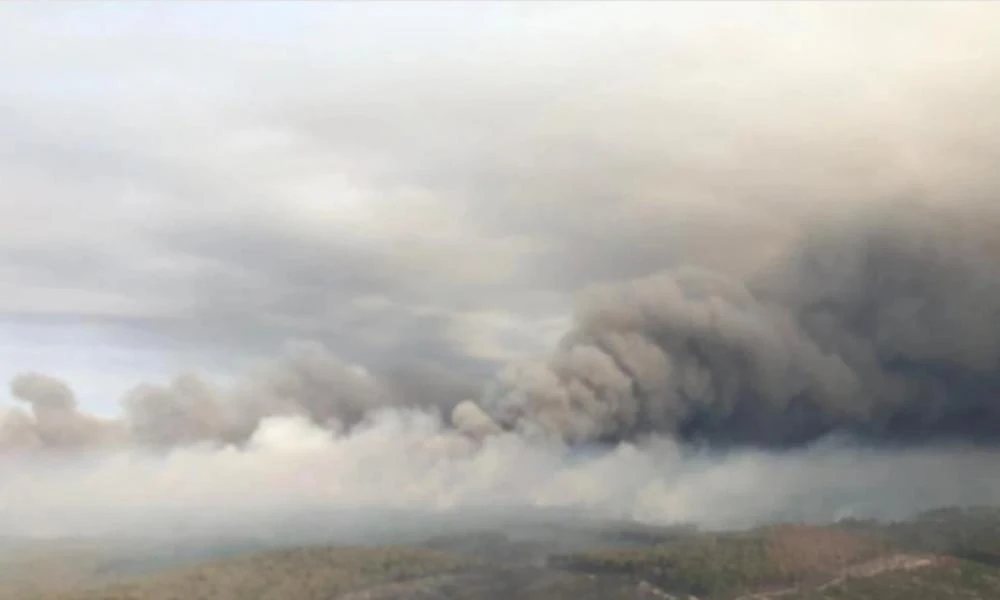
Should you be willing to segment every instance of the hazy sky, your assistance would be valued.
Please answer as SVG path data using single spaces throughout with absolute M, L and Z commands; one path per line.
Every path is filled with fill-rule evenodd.
M 0 307 L 0 378 L 31 368 L 68 378 L 89 407 L 107 411 L 133 382 L 191 367 L 222 372 L 252 356 L 273 354 L 285 340 L 319 339 L 348 359 L 383 368 L 444 369 L 472 382 L 510 357 L 545 351 L 565 328 L 576 294 L 587 286 L 691 263 L 738 271 L 751 269 L 810 221 L 847 215 L 863 204 L 907 197 L 945 203 L 990 201 L 1000 135 L 1000 5 L 982 4 L 488 3 L 4 3 L 0 7 Z

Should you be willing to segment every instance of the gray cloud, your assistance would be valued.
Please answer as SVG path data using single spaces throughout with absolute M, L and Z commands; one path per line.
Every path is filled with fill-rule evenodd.
M 165 323 L 158 336 L 181 337 L 226 353 L 272 347 L 287 338 L 315 337 L 341 352 L 398 363 L 391 344 L 367 342 L 409 326 L 407 339 L 440 349 L 442 365 L 462 367 L 467 349 L 452 333 L 472 315 L 489 310 L 525 320 L 523 328 L 559 316 L 579 288 L 692 264 L 732 273 L 751 270 L 794 238 L 804 224 L 904 194 L 942 202 L 981 197 L 992 189 L 995 38 L 989 6 L 895 8 L 857 3 L 850 8 L 763 5 L 749 8 L 602 6 L 361 8 L 329 7 L 259 8 L 237 16 L 216 7 L 100 10 L 5 8 L 9 52 L 0 67 L 16 85 L 4 91 L 0 170 L 5 176 L 4 307 L 11 319 L 27 312 L 94 321 L 141 317 Z M 358 306 L 379 295 L 392 298 L 374 326 Z

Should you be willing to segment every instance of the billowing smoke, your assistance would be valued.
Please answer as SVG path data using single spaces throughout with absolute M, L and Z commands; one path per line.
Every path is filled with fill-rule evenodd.
M 996 215 L 982 209 L 957 217 L 907 207 L 856 223 L 818 226 L 784 257 L 744 281 L 689 267 L 598 289 L 585 299 L 574 327 L 549 359 L 509 367 L 481 404 L 500 426 L 556 437 L 569 442 L 618 441 L 650 432 L 717 444 L 788 446 L 810 442 L 832 433 L 846 433 L 876 441 L 916 441 L 946 437 L 1000 442 L 1000 255 L 989 245 Z
M 31 412 L 15 409 L 0 415 L 0 448 L 10 449 L 103 447 L 113 443 L 163 449 L 201 444 L 220 445 L 243 445 L 254 435 L 263 420 L 270 417 L 299 417 L 333 433 L 357 425 L 368 413 L 404 400 L 391 393 L 363 368 L 343 362 L 318 344 L 290 344 L 283 359 L 260 365 L 231 386 L 219 387 L 195 374 L 182 374 L 166 385 L 144 384 L 131 391 L 122 401 L 123 417 L 118 421 L 104 420 L 79 412 L 72 392 L 66 384 L 48 376 L 33 373 L 19 376 L 11 383 L 12 395 L 30 405 Z
M 618 442 L 652 434 L 717 445 L 793 446 L 812 442 L 831 434 L 847 434 L 873 442 L 917 442 L 940 438 L 1000 442 L 1000 264 L 990 237 L 996 214 L 984 209 L 941 212 L 908 207 L 851 222 L 816 226 L 780 258 L 744 279 L 689 267 L 598 288 L 586 295 L 572 329 L 550 356 L 505 367 L 479 398 L 464 401 L 411 399 L 405 386 L 383 380 L 311 343 L 291 346 L 283 360 L 259 367 L 231 386 L 221 387 L 189 373 L 165 385 L 142 385 L 125 396 L 121 421 L 102 420 L 79 412 L 69 387 L 39 373 L 22 375 L 12 382 L 12 394 L 31 408 L 9 410 L 0 422 L 0 447 L 74 448 L 126 443 L 159 449 L 196 444 L 240 445 L 249 441 L 266 418 L 293 415 L 334 433 L 348 431 L 379 410 L 395 407 L 450 412 L 450 424 L 477 440 L 510 429 L 531 439 L 550 438 L 572 445 L 593 442 Z
M 743 279 L 691 267 L 597 288 L 585 297 L 572 329 L 549 357 L 508 366 L 477 399 L 427 398 L 428 384 L 414 400 L 406 394 L 405 377 L 383 377 L 341 360 L 316 343 L 290 346 L 285 356 L 225 386 L 188 373 L 166 384 L 143 384 L 125 396 L 121 418 L 103 419 L 81 412 L 68 385 L 42 374 L 23 374 L 11 382 L 11 394 L 22 404 L 0 415 L 0 529 L 16 533 L 92 533 L 173 528 L 177 520 L 242 530 L 263 517 L 313 510 L 446 510 L 556 508 L 662 523 L 689 521 L 718 526 L 784 518 L 825 520 L 847 515 L 893 517 L 943 504 L 997 502 L 996 449 L 978 442 L 1000 442 L 1000 274 L 990 234 L 996 221 L 988 210 L 944 214 L 914 210 L 815 228 L 780 259 Z
M 216 11 L 148 7 L 101 17 L 98 37 L 91 15 L 12 9 L 0 19 L 0 35 L 12 50 L 1 54 L 0 129 L 2 315 L 15 329 L 0 355 L 12 365 L 58 365 L 48 340 L 36 347 L 34 322 L 72 355 L 111 340 L 123 367 L 84 369 L 83 377 L 100 380 L 80 398 L 172 359 L 178 347 L 237 361 L 287 339 L 313 339 L 228 381 L 191 371 L 99 401 L 112 415 L 89 414 L 67 382 L 36 372 L 15 377 L 0 408 L 0 535 L 215 531 L 318 510 L 379 512 L 351 524 L 372 532 L 390 510 L 442 511 L 572 509 L 599 516 L 723 526 L 780 518 L 825 520 L 847 515 L 893 517 L 944 504 L 1000 502 L 1000 215 L 997 205 L 999 5 L 780 4 L 747 8 L 694 3 L 578 4 L 536 8 L 407 9 L 308 7 L 220 20 Z M 566 317 L 562 299 L 592 283 L 556 347 L 545 348 Z M 537 352 L 483 379 L 485 362 Z M 343 359 L 378 357 L 364 368 Z
M 119 423 L 102 420 L 79 411 L 73 393 L 65 383 L 51 377 L 37 373 L 26 373 L 15 377 L 10 386 L 13 397 L 31 407 L 29 411 L 16 408 L 0 414 L 0 450 L 19 448 L 52 448 L 77 449 L 114 443 L 123 439 L 123 432 Z

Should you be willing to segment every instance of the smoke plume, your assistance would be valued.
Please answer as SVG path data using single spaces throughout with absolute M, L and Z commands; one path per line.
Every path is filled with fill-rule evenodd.
M 79 412 L 72 391 L 65 383 L 48 376 L 34 373 L 18 376 L 11 384 L 12 395 L 30 405 L 31 412 L 15 409 L 0 415 L 0 449 L 62 449 L 124 445 L 163 449 L 201 444 L 220 445 L 246 444 L 268 417 L 299 417 L 333 433 L 356 425 L 370 412 L 402 401 L 361 367 L 344 362 L 316 343 L 290 344 L 281 360 L 260 365 L 232 386 L 222 388 L 193 373 L 182 374 L 167 384 L 143 384 L 128 393 L 122 401 L 122 419 L 104 420 Z
M 1000 275 L 990 224 L 999 222 L 990 210 L 947 211 L 905 207 L 845 223 L 818 225 L 778 259 L 743 280 L 692 266 L 594 289 L 584 297 L 573 326 L 550 356 L 505 367 L 480 397 L 460 402 L 411 402 L 405 386 L 387 384 L 359 366 L 347 364 L 315 343 L 290 346 L 284 359 L 259 367 L 233 385 L 222 389 L 194 374 L 181 375 L 166 385 L 144 384 L 125 396 L 121 421 L 103 420 L 80 412 L 67 385 L 41 374 L 20 375 L 11 384 L 13 396 L 31 408 L 9 410 L 0 423 L 0 448 L 44 447 L 66 449 L 117 444 L 167 448 L 197 444 L 240 445 L 249 441 L 266 418 L 294 415 L 330 432 L 348 431 L 373 413 L 390 407 L 451 411 L 450 424 L 477 440 L 504 430 L 575 444 L 624 441 L 651 434 L 723 446 L 788 447 L 812 442 L 832 434 L 847 434 L 872 442 L 914 442 L 946 438 L 979 442 L 1000 442 Z
M 549 356 L 506 367 L 477 399 L 409 399 L 401 379 L 378 377 L 314 344 L 291 345 L 282 359 L 257 367 L 232 385 L 217 385 L 191 373 L 164 384 L 144 384 L 125 396 L 120 420 L 102 419 L 80 412 L 68 385 L 39 373 L 17 376 L 10 388 L 23 405 L 0 415 L 0 530 L 16 534 L 184 533 L 178 522 L 204 533 L 245 533 L 273 520 L 318 510 L 340 513 L 340 520 L 322 517 L 333 537 L 371 530 L 392 510 L 473 515 L 485 509 L 527 516 L 526 510 L 555 508 L 656 523 L 693 522 L 712 527 L 743 525 L 770 519 L 828 520 L 848 516 L 895 518 L 938 505 L 998 502 L 997 449 L 979 442 L 1000 442 L 997 401 L 1000 397 L 1000 275 L 990 234 L 994 214 L 985 210 L 947 214 L 913 210 L 813 228 L 793 248 L 745 279 L 688 267 L 596 289 L 584 297 L 573 327 Z
M 121 440 L 122 431 L 118 423 L 104 420 L 79 412 L 72 392 L 66 384 L 54 378 L 38 373 L 25 373 L 14 378 L 10 386 L 13 397 L 30 406 L 30 412 L 15 408 L 4 414 L 0 413 L 0 450 L 18 448 L 48 448 L 79 449 L 110 444 Z
M 217 385 L 195 374 L 183 374 L 166 384 L 143 384 L 125 396 L 120 419 L 104 419 L 81 412 L 67 384 L 38 373 L 22 374 L 11 382 L 11 393 L 22 405 L 0 414 L 0 487 L 6 532 L 40 534 L 170 530 L 178 520 L 240 531 L 271 518 L 313 509 L 455 511 L 561 508 L 607 517 L 726 526 L 780 518 L 826 520 L 848 515 L 894 517 L 942 504 L 1000 501 L 994 482 L 1000 385 L 1000 279 L 991 232 L 995 214 L 987 210 L 937 212 L 908 210 L 815 227 L 787 252 L 744 279 L 690 267 L 594 289 L 584 297 L 572 328 L 549 356 L 508 366 L 476 398 L 428 400 L 426 392 L 410 399 L 401 379 L 382 378 L 336 357 L 319 344 L 293 344 L 278 361 L 260 365 L 231 385 Z
M 429 6 L 269 5 L 226 15 L 182 3 L 99 14 L 7 5 L 0 20 L 0 74 L 15 84 L 0 89 L 1 300 L 7 370 L 90 361 L 74 383 L 36 372 L 14 376 L 0 408 L 0 536 L 245 530 L 318 509 L 361 532 L 384 528 L 391 510 L 477 515 L 485 507 L 521 517 L 531 509 L 559 509 L 606 517 L 725 526 L 775 519 L 829 520 L 841 516 L 897 517 L 938 505 L 1000 502 L 1000 211 L 996 207 L 1000 35 L 995 4 L 707 4 L 676 3 Z M 92 398 L 111 415 L 87 412 L 91 396 L 180 356 L 203 369 L 141 384 L 118 398 Z M 291 339 L 309 339 L 229 380 L 209 377 L 209 361 L 237 362 Z M 91 347 L 114 348 L 108 364 Z M 563 304 L 581 290 L 575 311 Z
M 584 301 L 573 327 L 550 358 L 505 369 L 482 402 L 499 426 L 556 437 L 571 443 L 626 440 L 642 434 L 659 433 L 689 441 L 781 447 L 804 444 L 834 433 L 847 433 L 873 441 L 919 441 L 946 437 L 995 442 L 1000 438 L 1000 271 L 988 223 L 1000 223 L 989 210 L 943 214 L 906 206 L 853 223 L 817 226 L 781 259 L 744 281 L 696 268 L 684 268 L 594 290 Z

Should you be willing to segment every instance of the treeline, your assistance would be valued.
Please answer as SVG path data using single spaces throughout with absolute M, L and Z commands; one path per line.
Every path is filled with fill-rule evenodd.
M 1000 509 L 992 507 L 970 507 L 941 509 L 925 513 L 911 520 L 885 525 L 882 529 L 886 537 L 899 546 L 932 553 L 948 555 L 993 566 L 1000 566 Z

